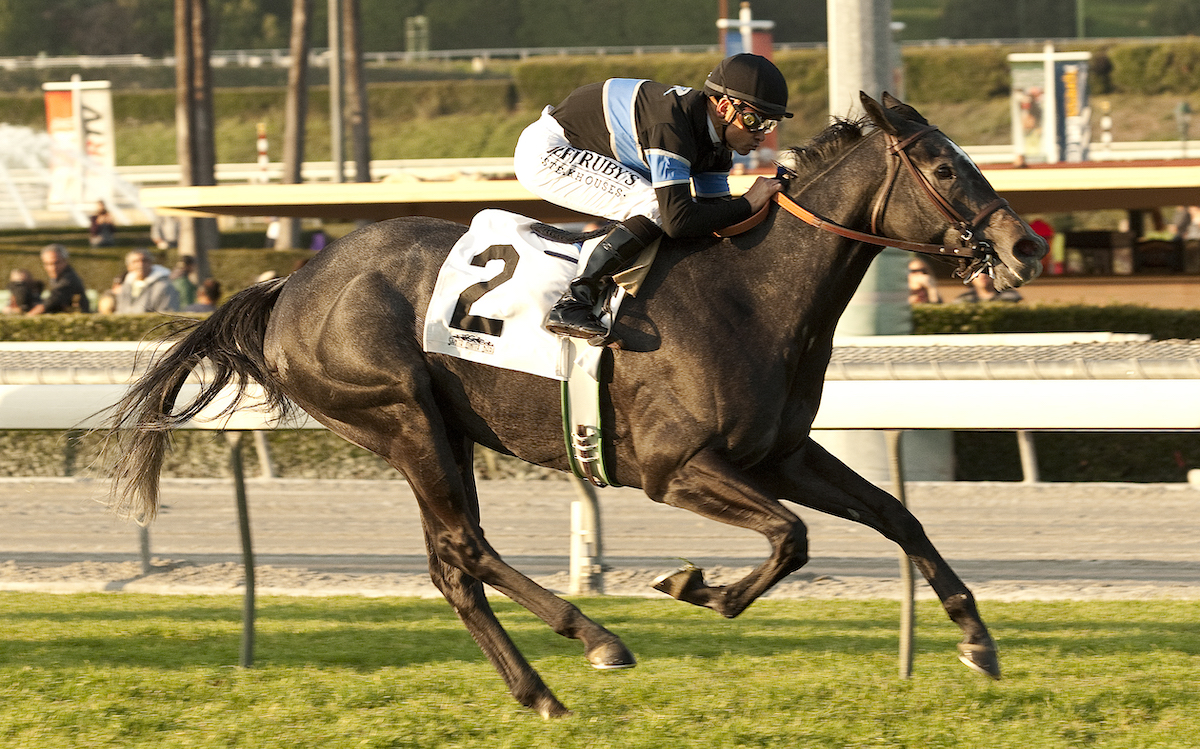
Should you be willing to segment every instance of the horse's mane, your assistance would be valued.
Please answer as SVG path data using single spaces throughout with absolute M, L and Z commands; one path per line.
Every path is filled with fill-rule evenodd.
M 835 117 L 829 126 L 810 140 L 806 145 L 787 149 L 793 156 L 788 161 L 788 167 L 795 171 L 797 177 L 805 177 L 813 168 L 825 165 L 838 153 L 861 140 L 871 131 L 867 129 L 871 123 L 866 117 L 853 120 L 844 118 Z

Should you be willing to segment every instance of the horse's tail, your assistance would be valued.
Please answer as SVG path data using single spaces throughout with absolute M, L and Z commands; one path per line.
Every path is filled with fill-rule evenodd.
M 170 431 L 191 419 L 212 403 L 226 385 L 236 381 L 237 396 L 225 412 L 234 410 L 252 380 L 262 386 L 267 406 L 285 419 L 293 407 L 268 367 L 264 353 L 264 340 L 269 317 L 286 280 L 279 279 L 254 285 L 229 299 L 205 320 L 183 322 L 172 337 L 180 339 L 132 385 L 120 402 L 111 407 L 104 428 L 103 461 L 110 466 L 114 509 L 147 523 L 156 516 L 159 499 L 159 474 L 169 445 Z M 188 377 L 206 360 L 199 396 L 176 412 L 176 400 Z

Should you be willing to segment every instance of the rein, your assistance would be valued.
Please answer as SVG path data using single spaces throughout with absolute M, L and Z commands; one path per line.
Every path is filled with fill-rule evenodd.
M 992 245 L 985 240 L 974 238 L 979 227 L 992 213 L 1009 206 L 1008 201 L 998 197 L 983 207 L 969 220 L 963 217 L 951 203 L 938 192 L 912 161 L 906 149 L 927 134 L 939 130 L 935 125 L 928 125 L 901 140 L 887 132 L 883 133 L 888 142 L 887 151 L 898 159 L 889 160 L 887 180 L 872 209 L 871 233 L 851 229 L 814 213 L 800 205 L 782 191 L 773 195 L 773 201 L 793 216 L 818 229 L 849 239 L 873 245 L 894 247 L 909 251 L 943 257 L 954 257 L 960 260 L 960 275 L 973 277 L 981 272 L 989 271 L 998 260 Z M 955 247 L 896 239 L 880 235 L 878 227 L 887 204 L 902 162 L 940 212 L 958 230 L 960 245 Z M 717 236 L 728 237 L 750 230 L 764 220 L 770 207 L 769 203 L 749 219 L 717 232 Z M 790 175 L 781 168 L 781 179 L 789 179 Z M 975 261 L 968 265 L 968 257 Z

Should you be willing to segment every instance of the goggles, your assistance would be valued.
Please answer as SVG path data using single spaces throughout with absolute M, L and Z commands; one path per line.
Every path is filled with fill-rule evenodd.
M 741 121 L 743 128 L 750 132 L 756 132 L 771 133 L 780 123 L 780 119 L 770 119 L 752 109 L 741 106 L 732 100 L 728 100 L 733 108 L 737 113 Z

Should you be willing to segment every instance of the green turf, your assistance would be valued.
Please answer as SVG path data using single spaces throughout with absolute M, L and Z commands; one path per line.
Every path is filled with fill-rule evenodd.
M 237 669 L 240 600 L 233 597 L 161 597 L 101 594 L 64 596 L 0 593 L 0 747 L 706 747 L 1177 747 L 1187 746 L 1200 732 L 1200 640 L 1196 628 L 1200 602 L 988 603 L 982 608 L 1000 645 L 1006 680 L 992 683 L 956 663 L 957 632 L 933 603 L 920 605 L 915 679 L 897 678 L 895 602 L 762 601 L 735 622 L 676 602 L 610 598 L 580 601 L 584 610 L 622 636 L 641 660 L 638 669 L 600 674 L 586 666 L 577 644 L 554 635 L 523 610 L 507 603 L 497 605 L 502 619 L 522 650 L 575 715 L 548 723 L 513 701 L 444 602 L 401 599 L 264 599 L 259 608 L 257 667 Z

